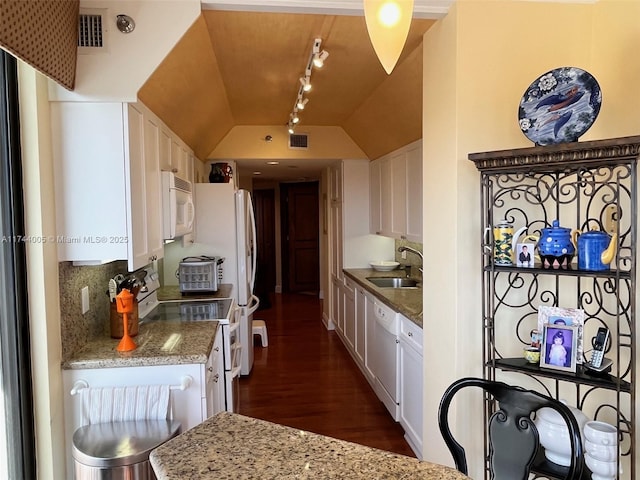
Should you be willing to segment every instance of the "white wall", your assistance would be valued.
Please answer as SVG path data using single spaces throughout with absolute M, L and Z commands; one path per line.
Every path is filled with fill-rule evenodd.
M 39 479 L 61 479 L 65 478 L 64 429 L 63 404 L 65 394 L 62 390 L 61 363 L 62 353 L 58 277 L 57 245 L 53 242 L 41 243 L 27 243 L 27 269 L 33 392 L 35 412 L 36 462 Z M 25 214 L 25 233 L 41 239 L 55 234 L 56 228 L 55 206 L 53 184 L 53 172 L 47 91 L 47 79 L 27 65 L 19 61 L 19 84 Z

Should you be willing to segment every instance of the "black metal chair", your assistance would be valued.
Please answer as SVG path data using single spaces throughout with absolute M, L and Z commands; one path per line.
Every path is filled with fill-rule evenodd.
M 527 479 L 537 454 L 541 448 L 537 429 L 531 417 L 531 413 L 543 407 L 549 407 L 557 411 L 568 425 L 572 450 L 571 466 L 567 467 L 559 467 L 554 470 L 555 478 L 580 479 L 583 471 L 583 451 L 579 427 L 569 408 L 561 402 L 533 391 L 503 383 L 476 378 L 463 378 L 453 383 L 445 392 L 440 403 L 438 418 L 440 431 L 454 459 L 457 469 L 463 473 L 468 474 L 466 457 L 464 449 L 453 437 L 449 428 L 448 413 L 452 399 L 457 392 L 466 387 L 480 387 L 498 402 L 499 409 L 491 415 L 487 429 L 489 441 L 489 466 L 492 480 L 510 480 Z

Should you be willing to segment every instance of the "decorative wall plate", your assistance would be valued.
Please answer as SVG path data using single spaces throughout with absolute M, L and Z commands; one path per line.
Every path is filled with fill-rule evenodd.
M 599 85 L 593 76 L 580 68 L 572 67 L 561 67 L 545 73 L 535 80 L 526 90 L 520 102 L 518 115 L 520 127 L 526 137 L 538 145 L 549 145 L 570 142 L 574 142 L 591 127 L 599 113 L 602 97 Z

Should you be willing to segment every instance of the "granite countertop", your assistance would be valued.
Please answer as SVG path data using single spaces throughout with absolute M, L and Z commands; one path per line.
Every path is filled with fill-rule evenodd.
M 150 461 L 158 480 L 253 479 L 377 479 L 386 478 L 395 480 L 420 478 L 427 480 L 468 480 L 467 476 L 451 468 L 380 450 L 228 412 L 221 412 L 169 441 L 151 452 Z
M 404 276 L 403 271 L 399 270 L 384 272 L 376 271 L 370 268 L 363 269 L 347 269 L 343 270 L 344 274 L 366 290 L 374 295 L 378 298 L 385 304 L 394 310 L 403 314 L 403 315 L 422 328 L 423 324 L 423 313 L 422 283 L 419 283 L 419 288 L 380 288 L 365 279 L 368 277 L 400 277 Z
M 206 363 L 214 343 L 218 321 L 178 322 L 164 322 L 142 323 L 139 327 L 139 334 L 132 338 L 137 345 L 136 349 L 130 352 L 117 352 L 116 348 L 120 340 L 105 336 L 91 340 L 77 353 L 62 365 L 63 369 L 83 369 L 125 367 L 189 364 L 202 364 Z
M 85 346 L 62 365 L 62 369 L 78 369 L 170 365 L 206 363 L 215 339 L 218 321 L 178 322 L 163 321 L 146 324 L 141 320 L 138 336 L 132 337 L 137 346 L 134 351 L 121 353 L 116 351 L 119 340 L 106 335 L 89 341 Z M 233 284 L 220 284 L 218 292 L 182 295 L 178 286 L 162 286 L 157 292 L 159 301 L 197 300 L 221 298 L 232 298 Z

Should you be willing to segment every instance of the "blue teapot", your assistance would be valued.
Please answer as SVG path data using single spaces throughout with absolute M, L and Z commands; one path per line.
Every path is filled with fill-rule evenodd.
M 564 268 L 568 268 L 576 252 L 575 243 L 575 237 L 579 232 L 570 228 L 560 227 L 558 220 L 553 220 L 551 228 L 543 228 L 540 237 L 534 235 L 530 235 L 526 238 L 531 238 L 537 240 L 537 248 L 543 267 Z
M 601 271 L 609 269 L 609 265 L 613 260 L 615 256 L 617 248 L 617 234 L 610 235 L 602 231 L 594 230 L 578 234 L 576 243 L 577 247 L 578 263 L 578 268 L 582 270 L 597 271 Z

